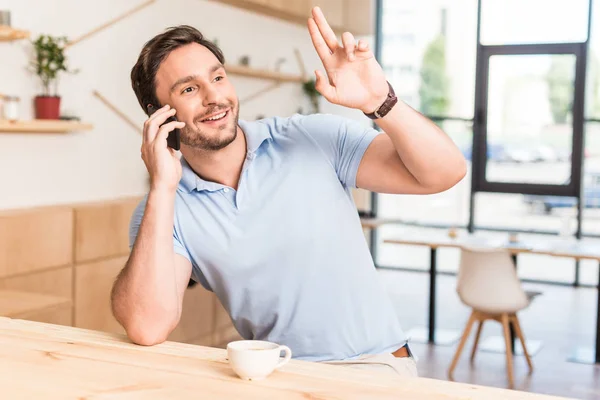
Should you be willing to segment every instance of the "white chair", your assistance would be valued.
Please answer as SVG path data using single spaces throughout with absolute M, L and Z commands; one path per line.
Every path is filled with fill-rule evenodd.
M 478 321 L 479 323 L 471 355 L 471 362 L 473 362 L 483 325 L 486 320 L 494 320 L 502 323 L 506 347 L 506 359 L 508 379 L 510 388 L 514 387 L 510 327 L 511 323 L 515 332 L 521 342 L 531 375 L 533 371 L 533 365 L 527 350 L 525 341 L 516 313 L 530 305 L 532 299 L 537 293 L 532 292 L 528 294 L 522 288 L 513 263 L 510 252 L 504 249 L 476 248 L 462 247 L 461 252 L 461 257 L 457 283 L 457 292 L 462 302 L 473 309 L 449 369 L 448 374 L 451 380 L 455 368 L 469 335 L 473 324 Z

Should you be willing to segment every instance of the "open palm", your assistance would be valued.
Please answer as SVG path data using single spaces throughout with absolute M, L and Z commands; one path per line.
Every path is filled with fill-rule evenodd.
M 388 91 L 388 87 L 383 70 L 375 58 L 367 43 L 360 39 L 357 45 L 352 34 L 346 31 L 342 36 L 343 47 L 341 46 L 319 7 L 315 7 L 312 12 L 313 17 L 308 19 L 308 27 L 312 42 L 325 68 L 328 80 L 320 71 L 315 71 L 316 77 L 316 88 L 326 99 L 332 103 L 361 110 L 368 113 L 373 111 L 384 101 Z

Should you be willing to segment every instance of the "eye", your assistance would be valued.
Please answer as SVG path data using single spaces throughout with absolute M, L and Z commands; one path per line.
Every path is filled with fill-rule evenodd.
M 181 92 L 182 94 L 185 93 L 190 93 L 195 89 L 192 87 L 188 87 L 186 88 Z
M 222 76 L 217 76 L 215 79 L 215 81 L 220 81 L 221 80 L 225 78 Z

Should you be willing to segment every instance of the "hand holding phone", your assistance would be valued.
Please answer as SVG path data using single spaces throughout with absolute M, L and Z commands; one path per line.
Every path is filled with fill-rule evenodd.
M 184 127 L 186 123 L 170 118 L 175 115 L 175 109 L 171 109 L 167 106 L 157 109 L 153 106 L 149 105 L 148 110 L 151 115 L 145 122 L 141 149 L 141 155 L 151 178 L 151 190 L 166 191 L 171 192 L 175 190 L 181 178 L 182 171 L 180 158 L 180 154 L 174 151 L 179 148 L 179 133 L 172 134 L 174 130 L 178 130 Z M 164 145 L 170 135 L 172 136 L 171 143 L 167 146 Z
M 180 150 L 180 137 L 181 133 L 179 128 L 174 128 L 169 134 L 167 138 L 167 145 L 175 150 Z M 158 108 L 151 104 L 148 104 L 147 109 L 148 107 L 148 115 L 151 116 Z M 165 124 L 171 122 L 178 121 L 174 116 L 170 116 L 164 123 L 160 125 L 161 127 Z

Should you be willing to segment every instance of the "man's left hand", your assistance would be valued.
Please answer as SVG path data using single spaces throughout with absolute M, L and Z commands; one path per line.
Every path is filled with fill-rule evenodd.
M 316 77 L 316 90 L 332 103 L 361 110 L 366 113 L 370 113 L 376 110 L 385 100 L 389 90 L 383 70 L 366 42 L 360 39 L 357 44 L 351 32 L 344 32 L 342 36 L 343 47 L 340 45 L 335 34 L 329 25 L 319 6 L 312 9 L 312 17 L 308 21 L 308 27 L 313 44 L 325 68 L 327 79 L 321 71 L 315 71 Z

